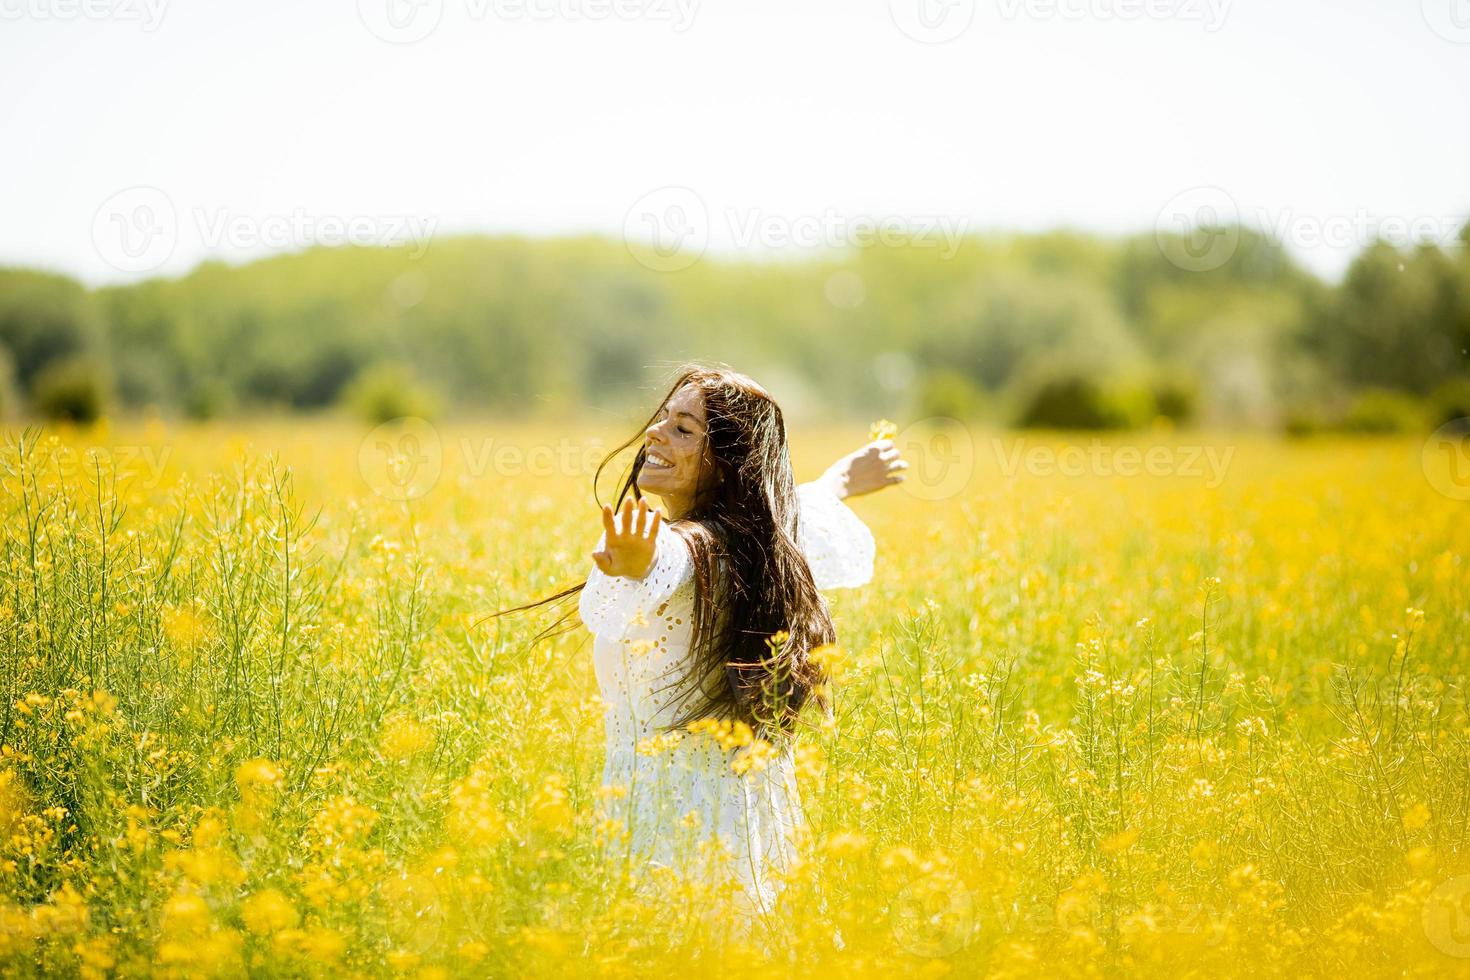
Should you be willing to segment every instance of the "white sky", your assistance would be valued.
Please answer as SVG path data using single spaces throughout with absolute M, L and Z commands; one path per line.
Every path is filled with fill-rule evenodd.
M 366 240 L 401 240 L 420 231 L 603 232 L 616 237 L 641 224 L 640 199 L 669 184 L 694 191 L 674 193 L 713 252 L 774 247 L 823 223 L 836 243 L 850 240 L 855 217 L 965 230 L 1077 228 L 1106 232 L 1151 231 L 1183 202 L 1235 208 L 1248 224 L 1284 226 L 1299 258 L 1328 277 L 1340 273 L 1374 221 L 1418 221 L 1420 234 L 1454 227 L 1469 215 L 1470 0 L 716 0 L 589 0 L 646 16 L 591 19 L 575 0 L 0 0 L 0 262 L 54 268 L 97 283 L 184 272 L 205 257 L 238 259 L 332 235 L 331 220 L 357 220 Z M 417 43 L 386 44 L 365 23 L 381 25 L 392 2 L 412 31 L 439 24 Z M 117 252 L 126 222 L 167 230 L 142 254 Z M 919 44 L 898 26 L 923 35 L 920 2 L 939 32 L 971 25 L 945 44 Z M 1313 228 L 1344 236 L 1337 247 L 1313 244 Z

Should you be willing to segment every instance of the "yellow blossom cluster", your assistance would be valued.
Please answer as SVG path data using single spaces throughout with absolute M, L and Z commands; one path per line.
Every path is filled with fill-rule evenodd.
M 1461 774 L 1470 769 L 1463 638 L 1470 601 L 1470 521 L 1425 476 L 1417 439 L 1326 439 L 1295 444 L 1193 433 L 1098 435 L 1100 445 L 1162 454 L 1231 450 L 1230 470 L 1212 487 L 1186 475 L 1046 474 L 1006 467 L 1007 452 L 982 453 L 905 428 L 905 451 L 924 448 L 904 488 L 850 502 L 879 543 L 875 582 L 827 596 L 841 642 L 809 651 L 828 683 L 834 722 L 809 714 L 778 747 L 738 720 L 707 719 L 638 740 L 626 780 L 601 786 L 606 747 L 598 673 L 649 670 L 663 645 L 645 641 L 617 664 L 594 663 L 583 631 L 540 633 L 555 621 L 484 614 L 575 580 L 589 532 L 584 478 L 512 478 L 449 452 L 433 491 L 408 503 L 379 496 L 362 479 L 363 432 L 327 421 L 228 427 L 75 426 L 0 446 L 0 677 L 0 974 L 22 976 L 612 976 L 809 971 L 845 976 L 1457 976 L 1469 960 L 1470 868 Z M 170 478 L 148 488 L 98 487 L 53 462 L 121 439 L 168 441 Z M 787 792 L 785 752 L 806 821 L 760 866 L 734 859 L 740 820 L 764 819 L 759 792 Z M 725 752 L 754 804 L 734 817 L 681 791 L 686 763 Z M 484 437 L 551 446 L 561 430 L 443 423 L 443 445 L 473 448 Z M 850 450 L 862 431 L 793 445 L 797 467 Z M 972 471 L 950 494 L 924 482 L 944 467 Z M 1075 436 L 1035 432 L 1033 446 L 1064 452 Z

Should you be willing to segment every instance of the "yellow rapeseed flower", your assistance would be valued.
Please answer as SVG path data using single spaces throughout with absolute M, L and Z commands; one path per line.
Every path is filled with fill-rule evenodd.
M 846 672 L 851 659 L 845 649 L 836 644 L 823 644 L 810 651 L 809 656 L 812 662 L 818 666 L 828 678 L 834 681 L 838 681 L 842 679 Z
M 271 793 L 282 786 L 283 774 L 276 764 L 266 758 L 256 758 L 242 764 L 235 770 L 235 780 L 242 797 Z
M 294 927 L 299 919 L 298 913 L 287 897 L 276 888 L 265 888 L 250 895 L 240 905 L 241 918 L 249 932 L 258 936 L 263 936 Z
M 898 432 L 897 425 L 884 417 L 870 424 L 869 441 L 891 440 Z
M 826 838 L 824 848 L 830 856 L 840 859 L 849 859 L 861 857 L 866 855 L 871 845 L 869 838 L 860 832 L 852 831 L 839 831 Z
M 552 774 L 547 776 L 538 790 L 533 794 L 530 804 L 532 818 L 538 827 L 556 834 L 570 834 L 575 815 L 568 800 L 567 788 L 568 782 L 566 776 L 559 774 Z
M 161 614 L 162 627 L 166 638 L 174 649 L 181 652 L 188 652 L 205 640 L 208 632 L 205 622 L 195 611 L 186 606 L 166 607 Z
M 1432 815 L 1428 807 L 1421 801 L 1403 811 L 1402 822 L 1404 829 L 1411 832 L 1421 829 L 1429 823 Z
M 163 932 L 167 935 L 175 937 L 201 937 L 208 929 L 212 921 L 212 915 L 208 905 L 200 895 L 192 892 L 177 892 L 164 903 L 161 925 Z
M 398 716 L 389 720 L 385 726 L 379 740 L 379 750 L 385 758 L 395 761 L 407 760 L 433 747 L 435 739 L 433 729 L 411 718 L 404 716 Z
M 476 764 L 467 775 L 451 788 L 446 828 L 452 839 L 466 846 L 482 848 L 494 846 L 503 840 L 507 831 L 506 823 L 493 792 L 494 776 L 498 769 L 494 761 L 487 758 Z
M 739 775 L 763 771 L 779 754 L 774 745 L 765 739 L 756 738 L 742 750 L 737 752 L 731 762 L 732 770 Z

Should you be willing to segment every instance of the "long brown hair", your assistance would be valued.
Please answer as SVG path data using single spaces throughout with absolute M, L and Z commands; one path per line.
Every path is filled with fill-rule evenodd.
M 799 507 L 782 411 L 768 392 L 749 377 L 722 367 L 687 366 L 679 371 L 664 398 L 640 431 L 603 459 L 594 478 L 594 490 L 605 467 L 636 443 L 637 451 L 616 495 L 615 508 L 627 497 L 641 498 L 637 482 L 646 457 L 645 434 L 674 394 L 689 385 L 703 394 L 707 429 L 700 477 L 689 514 L 668 524 L 690 547 L 694 580 L 690 663 L 672 683 L 677 686 L 675 728 L 706 717 L 743 720 L 769 740 L 791 733 L 809 699 L 828 711 L 822 670 L 809 656 L 815 648 L 835 641 L 835 628 L 798 542 Z M 586 582 L 539 601 L 497 615 L 533 608 L 575 595 Z M 538 640 L 570 629 L 569 614 L 538 636 Z

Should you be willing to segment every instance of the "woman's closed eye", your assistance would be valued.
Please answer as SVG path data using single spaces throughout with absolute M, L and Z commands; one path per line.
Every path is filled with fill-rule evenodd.
M 682 423 L 675 424 L 675 430 L 679 433 L 685 435 L 694 435 L 696 433 L 686 425 Z M 659 423 L 669 418 L 669 412 L 667 408 L 662 409 L 658 418 Z

